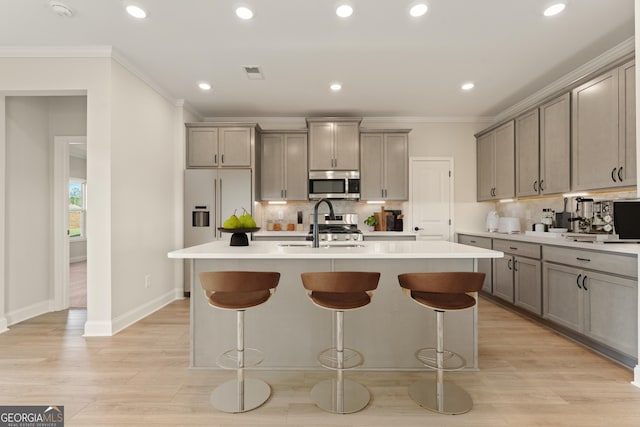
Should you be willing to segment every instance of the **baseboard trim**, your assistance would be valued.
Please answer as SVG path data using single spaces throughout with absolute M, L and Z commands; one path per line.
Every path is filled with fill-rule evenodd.
M 113 330 L 111 321 L 106 322 L 100 321 L 86 321 L 84 331 L 83 337 L 98 337 L 111 336 L 113 335 L 112 330 Z
M 139 307 L 113 319 L 112 323 L 113 327 L 113 334 L 116 334 L 131 325 L 141 320 L 151 314 L 159 310 L 175 300 L 182 298 L 177 289 L 172 289 L 170 291 Z
M 26 307 L 6 313 L 6 326 L 10 326 L 21 322 L 40 315 L 53 311 L 54 304 L 54 300 L 47 300 L 34 304 L 30 305 Z M 2 329 L 2 325 L 0 323 L 0 330 Z
M 0 317 L 0 334 L 9 331 L 6 317 Z

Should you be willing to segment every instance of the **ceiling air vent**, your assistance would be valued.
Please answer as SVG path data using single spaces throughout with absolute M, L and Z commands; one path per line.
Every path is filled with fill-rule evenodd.
M 243 66 L 243 68 L 249 80 L 250 79 L 256 80 L 256 79 L 260 80 L 264 79 L 264 77 L 261 70 L 260 70 L 259 66 Z

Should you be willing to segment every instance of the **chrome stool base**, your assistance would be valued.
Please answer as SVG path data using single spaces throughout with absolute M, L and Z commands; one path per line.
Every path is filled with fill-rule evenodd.
M 444 371 L 454 371 L 462 369 L 466 366 L 466 360 L 460 354 L 446 350 L 442 351 L 442 363 L 439 367 L 438 360 L 438 352 L 437 348 L 424 348 L 419 350 L 415 354 L 416 358 L 425 366 L 435 370 L 440 369 Z
M 425 408 L 441 414 L 452 415 L 462 414 L 471 410 L 473 406 L 473 402 L 471 396 L 463 389 L 455 384 L 448 382 L 441 383 L 431 380 L 422 380 L 411 385 L 408 389 L 409 395 L 416 403 Z
M 262 351 L 251 348 L 243 348 L 241 357 L 237 349 L 231 349 L 220 355 L 217 360 L 217 363 L 221 368 L 235 370 L 241 367 L 244 368 L 255 366 L 261 363 L 264 357 Z M 239 360 L 242 357 L 242 365 Z
M 252 410 L 260 406 L 266 402 L 270 396 L 271 392 L 270 386 L 264 381 L 257 379 L 235 379 L 226 382 L 217 387 L 211 394 L 210 398 L 210 402 L 213 407 L 221 411 L 231 413 L 239 413 Z
M 360 352 L 349 348 L 344 348 L 341 355 L 335 346 L 334 348 L 329 348 L 321 352 L 318 356 L 318 360 L 321 365 L 326 368 L 335 370 L 344 369 L 351 369 L 359 366 L 363 364 L 364 358 Z
M 367 388 L 361 384 L 347 379 L 334 379 L 336 378 L 318 382 L 311 390 L 311 400 L 321 409 L 330 412 L 340 414 L 345 414 L 357 412 L 365 408 L 368 404 L 370 400 L 370 394 Z

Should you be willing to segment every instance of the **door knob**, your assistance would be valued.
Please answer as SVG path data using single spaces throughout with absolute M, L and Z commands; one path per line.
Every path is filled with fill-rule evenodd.
M 415 228 L 414 226 L 414 231 L 416 231 L 425 230 L 422 228 L 420 228 L 416 226 Z

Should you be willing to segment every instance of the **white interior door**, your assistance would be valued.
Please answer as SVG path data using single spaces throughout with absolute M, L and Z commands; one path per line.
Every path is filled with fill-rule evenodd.
M 410 158 L 410 183 L 411 219 L 412 229 L 416 232 L 417 240 L 444 240 L 453 241 L 453 158 Z

